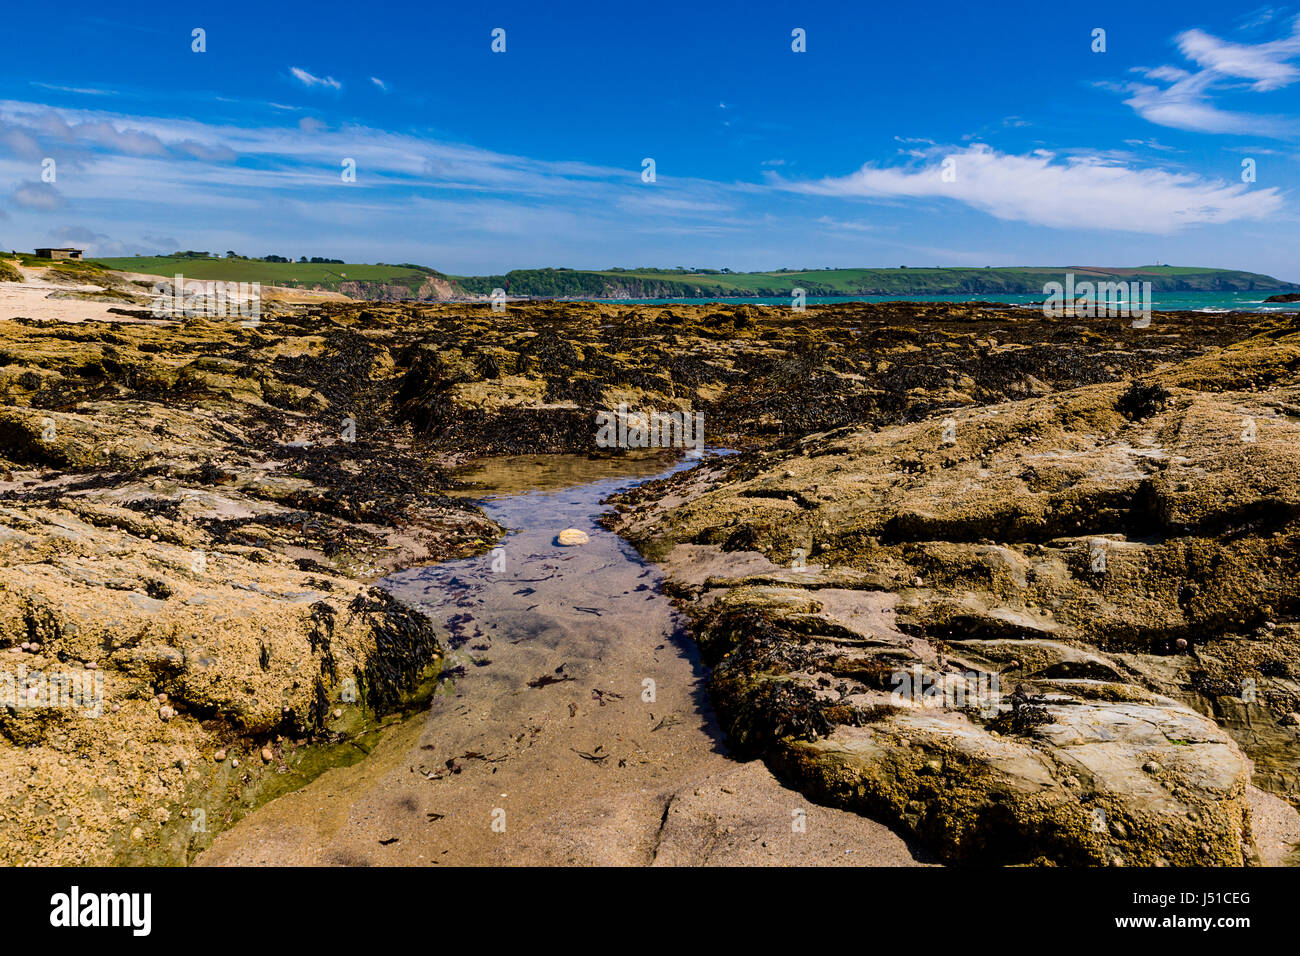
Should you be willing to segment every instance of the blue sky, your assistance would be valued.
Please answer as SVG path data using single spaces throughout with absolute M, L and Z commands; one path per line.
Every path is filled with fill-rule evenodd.
M 167 252 L 180 248 L 425 264 L 460 275 L 551 265 L 591 268 L 644 265 L 731 268 L 928 265 L 1134 265 L 1156 262 L 1252 269 L 1300 282 L 1300 8 L 1221 3 L 1002 3 L 995 14 L 970 3 L 656 3 L 314 4 L 20 4 L 7 11 L 0 95 L 0 246 L 74 244 L 101 255 Z M 505 29 L 505 53 L 491 51 L 493 29 Z M 791 50 L 795 27 L 806 31 L 806 53 Z M 194 28 L 205 30 L 206 52 L 192 51 Z M 643 159 L 655 160 L 655 182 L 643 182 Z M 1253 160 L 1255 181 L 1242 182 L 1243 160 Z M 1097 28 L 1105 30 L 1105 52 L 1092 52 Z M 346 159 L 355 160 L 355 182 L 341 176 Z

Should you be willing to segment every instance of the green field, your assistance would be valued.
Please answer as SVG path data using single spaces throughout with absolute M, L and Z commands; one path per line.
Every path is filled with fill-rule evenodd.
M 1178 266 L 1145 266 L 1132 268 L 1058 267 L 939 268 L 859 268 L 741 273 L 650 268 L 594 270 L 532 269 L 487 276 L 449 276 L 427 267 L 412 265 L 305 263 L 276 263 L 250 259 L 167 256 L 88 259 L 107 268 L 169 277 L 178 273 L 196 280 L 260 282 L 269 285 L 338 290 L 343 282 L 361 282 L 363 296 L 371 293 L 369 286 L 402 286 L 414 293 L 430 278 L 448 279 L 455 294 L 488 295 L 500 287 L 513 296 L 572 298 L 660 298 L 789 297 L 793 288 L 802 288 L 808 296 L 1041 294 L 1046 282 L 1061 281 L 1065 272 L 1073 272 L 1079 281 L 1150 281 L 1154 291 L 1292 290 L 1298 286 L 1264 275 L 1240 271 Z
M 143 257 L 103 258 L 91 260 L 110 269 L 170 277 L 178 273 L 195 280 L 257 282 L 270 285 L 337 290 L 341 283 L 352 281 L 404 286 L 414 290 L 430 278 L 440 278 L 442 274 L 422 266 L 404 265 L 311 263 L 278 263 L 249 259 L 201 258 L 162 256 Z

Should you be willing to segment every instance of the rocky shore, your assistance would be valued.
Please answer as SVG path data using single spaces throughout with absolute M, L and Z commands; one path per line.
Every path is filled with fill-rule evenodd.
M 1300 724 L 1296 618 L 1300 333 L 1292 318 L 1221 350 L 1160 364 L 1126 382 L 1099 382 L 1030 398 L 954 408 L 948 417 L 884 427 L 849 425 L 627 494 L 613 526 L 663 565 L 713 669 L 711 690 L 730 740 L 821 799 L 891 821 L 947 859 L 960 862 L 1175 865 L 1252 863 L 1259 859 L 1247 809 L 1252 785 L 1300 804 L 1295 770 Z
M 865 811 L 921 838 L 947 859 L 995 862 L 1238 862 L 1257 858 L 1245 802 L 1249 783 L 1292 799 L 1300 691 L 1293 679 L 1295 440 L 1300 337 L 1287 321 L 1244 315 L 1159 314 L 1148 330 L 1114 319 L 1050 321 L 1031 311 L 972 303 L 816 307 L 548 305 L 517 307 L 271 303 L 253 328 L 232 320 L 163 320 L 67 298 L 57 320 L 0 315 L 0 652 L 20 696 L 55 674 L 102 681 L 102 715 L 89 718 L 74 707 L 0 706 L 0 861 L 7 863 L 185 862 L 253 805 L 367 749 L 367 734 L 428 694 L 440 675 L 443 637 L 422 615 L 370 585 L 389 571 L 487 552 L 504 532 L 458 494 L 454 467 L 485 455 L 605 451 L 595 448 L 594 413 L 617 407 L 703 413 L 708 441 L 749 453 L 629 494 L 616 527 L 667 569 L 673 592 L 695 620 L 729 741 L 817 797 Z M 927 683 L 995 673 L 1015 704 L 900 707 L 888 681 L 910 667 Z M 1256 439 L 1241 441 L 1244 417 L 1255 421 Z

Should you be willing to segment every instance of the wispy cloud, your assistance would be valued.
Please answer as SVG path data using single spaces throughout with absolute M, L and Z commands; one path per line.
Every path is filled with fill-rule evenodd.
M 1172 152 L 1176 151 L 1174 147 L 1163 144 L 1152 138 L 1143 140 L 1143 139 L 1130 138 L 1124 141 L 1126 145 L 1136 148 L 1142 148 L 1154 150 L 1162 152 Z
M 13 139 L 13 153 L 41 154 L 46 141 L 80 145 L 80 170 L 68 202 L 130 208 L 138 216 L 153 208 L 168 208 L 170 218 L 184 210 L 194 222 L 241 216 L 275 202 L 301 220 L 338 222 L 357 215 L 372 223 L 402 221 L 418 202 L 451 215 L 462 210 L 493 210 L 491 216 L 465 214 L 464 230 L 519 229 L 526 209 L 530 220 L 603 221 L 629 229 L 650 225 L 685 229 L 714 220 L 731 229 L 727 219 L 745 186 L 665 176 L 652 186 L 640 183 L 640 165 L 618 168 L 568 160 L 547 160 L 487 150 L 471 145 L 353 125 L 330 126 L 311 116 L 285 126 L 249 127 L 207 124 L 192 120 L 117 115 L 87 110 L 56 110 L 37 104 L 0 100 L 0 146 Z M 356 161 L 357 182 L 345 185 L 339 176 L 342 157 Z M 0 150 L 0 179 L 29 167 L 22 158 L 6 163 Z
M 172 148 L 176 152 L 200 160 L 211 162 L 227 162 L 237 160 L 237 154 L 229 147 L 219 144 L 202 143 L 191 140 L 183 140 L 174 144 Z
M 371 75 L 370 81 L 382 91 L 387 93 L 388 89 L 387 84 L 379 78 Z
M 1288 85 L 1300 76 L 1300 70 L 1289 61 L 1300 53 L 1300 18 L 1296 18 L 1291 36 L 1280 40 L 1253 45 L 1225 41 L 1197 29 L 1185 31 L 1176 39 L 1179 49 L 1185 57 L 1205 69 L 1220 75 L 1250 80 L 1255 91 L 1268 91 Z
M 1167 235 L 1193 225 L 1265 218 L 1282 207 L 1282 195 L 1276 188 L 1260 189 L 1158 169 L 1134 168 L 1097 155 L 1061 157 L 1042 149 L 1026 155 L 1008 155 L 979 144 L 954 151 L 932 150 L 921 163 L 905 167 L 884 167 L 867 164 L 851 175 L 802 183 L 777 181 L 784 188 L 804 193 L 878 200 L 906 198 L 951 199 L 1002 219 L 1062 229 L 1091 229 Z M 949 176 L 945 177 L 945 160 L 951 160 Z
M 235 152 L 226 144 L 219 141 L 201 141 L 198 137 L 167 134 L 166 140 L 156 131 L 140 127 L 148 122 L 96 111 L 62 111 L 40 105 L 0 102 L 0 151 L 9 152 L 26 159 L 55 155 L 61 162 L 75 165 L 83 162 L 95 152 L 104 152 L 141 157 L 159 157 L 168 155 L 210 161 L 230 161 L 236 158 Z
M 1199 69 L 1191 70 L 1171 65 L 1134 68 L 1147 81 L 1107 85 L 1129 95 L 1125 102 L 1143 118 L 1159 125 L 1198 132 L 1260 134 L 1283 140 L 1300 136 L 1300 125 L 1294 119 L 1222 110 L 1215 105 L 1214 98 L 1219 93 L 1241 89 L 1262 93 L 1279 90 L 1300 78 L 1300 16 L 1291 21 L 1290 34 L 1275 40 L 1251 44 L 1225 40 L 1198 29 L 1187 30 L 1175 36 L 1175 44 L 1185 59 Z M 1258 20 L 1257 26 L 1265 24 L 1271 17 Z
M 988 264 L 1002 261 L 992 250 L 966 251 L 906 245 L 895 226 L 902 216 L 844 213 L 845 200 L 857 198 L 904 206 L 937 222 L 933 208 L 944 197 L 999 219 L 1072 230 L 1164 234 L 1197 224 L 1259 219 L 1280 209 L 1281 191 L 1215 181 L 1175 170 L 1148 168 L 1129 154 L 1014 154 L 982 144 L 949 147 L 922 140 L 900 143 L 902 154 L 882 164 L 869 164 L 853 174 L 816 180 L 794 173 L 805 164 L 769 160 L 764 182 L 718 181 L 664 174 L 653 184 L 642 184 L 638 161 L 621 167 L 500 152 L 418 131 L 404 133 L 290 113 L 254 126 L 0 101 L 0 183 L 36 179 L 32 158 L 53 155 L 59 159 L 59 193 L 32 181 L 3 200 L 17 226 L 4 229 L 41 244 L 55 240 L 54 223 L 72 221 L 107 238 L 93 240 L 104 248 L 157 249 L 147 237 L 185 222 L 182 239 L 161 246 L 338 255 L 428 262 L 451 271 L 545 264 L 591 264 L 719 257 L 733 267 L 748 254 L 749 267 L 787 265 L 790 248 L 826 253 L 826 263 L 859 257 L 862 247 L 925 255 L 934 261 Z M 943 182 L 940 166 L 948 155 L 956 160 L 956 181 Z M 356 182 L 340 179 L 343 158 L 356 161 Z M 66 163 L 75 163 L 76 176 L 62 176 Z M 326 240 L 346 249 L 319 248 Z
M 1282 12 L 1272 6 L 1264 6 L 1244 15 L 1240 20 L 1239 30 L 1250 30 L 1264 25 L 1271 21 Z
M 330 76 L 319 77 L 295 66 L 289 68 L 293 77 L 306 87 L 311 88 L 320 86 L 337 90 L 342 90 L 342 83 Z
M 78 87 L 72 87 L 36 81 L 32 81 L 32 86 L 53 91 L 94 96 L 114 96 L 118 95 L 116 91 L 96 88 Z

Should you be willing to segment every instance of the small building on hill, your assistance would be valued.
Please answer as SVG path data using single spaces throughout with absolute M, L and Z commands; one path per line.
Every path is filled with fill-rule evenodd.
M 34 253 L 37 257 L 60 260 L 69 259 L 80 259 L 84 250 L 72 248 L 37 248 Z

